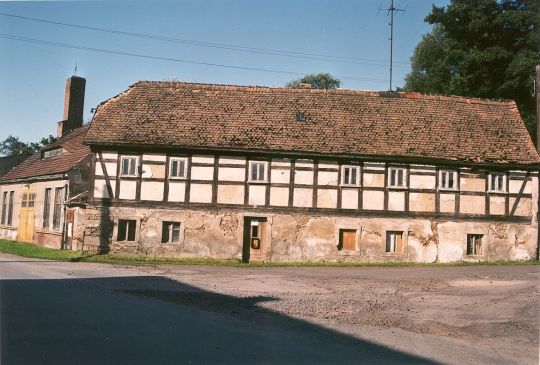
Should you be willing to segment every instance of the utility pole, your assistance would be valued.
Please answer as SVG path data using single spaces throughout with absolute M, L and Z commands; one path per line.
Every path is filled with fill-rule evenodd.
M 387 12 L 387 16 L 390 15 L 390 24 L 389 22 L 390 28 L 390 72 L 389 91 L 392 91 L 392 84 L 393 62 L 393 39 L 394 17 L 394 13 L 397 12 L 405 12 L 405 9 L 396 8 L 394 5 L 394 0 L 391 0 L 390 6 L 387 8 L 378 10 L 386 10 Z

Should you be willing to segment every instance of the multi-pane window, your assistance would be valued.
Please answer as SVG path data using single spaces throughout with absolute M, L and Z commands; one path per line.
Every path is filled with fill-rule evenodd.
M 267 162 L 264 162 L 250 161 L 249 166 L 249 181 L 254 182 L 266 182 L 267 180 L 267 166 L 268 166 Z
M 8 206 L 7 225 L 10 226 L 12 225 L 13 211 L 14 195 L 14 191 L 10 191 L 9 194 Z
M 43 221 L 43 228 L 49 228 L 50 223 L 50 219 L 51 199 L 51 188 L 46 188 L 45 191 L 44 200 Z
M 57 148 L 57 149 L 46 151 L 43 154 L 43 159 L 55 157 L 60 155 L 64 152 L 63 148 Z
M 135 156 L 123 156 L 121 159 L 121 176 L 136 177 L 137 175 L 137 164 L 138 158 Z
M 178 222 L 163 222 L 162 229 L 162 243 L 168 243 L 179 242 L 180 240 L 180 223 Z
M 347 186 L 358 186 L 360 182 L 359 175 L 360 177 L 360 170 L 358 166 L 342 166 L 342 185 Z
M 0 224 L 5 225 L 6 221 L 7 210 L 7 206 L 8 192 L 3 192 L 2 201 L 2 206 L 1 219 Z
M 482 241 L 483 235 L 481 234 L 468 234 L 467 237 L 467 255 L 481 255 L 482 253 Z
M 171 158 L 170 160 L 169 175 L 170 178 L 185 179 L 187 176 L 187 159 L 183 158 Z
M 406 178 L 406 169 L 404 168 L 392 168 L 392 167 L 388 169 L 388 186 L 390 187 L 403 188 L 407 187 Z
M 60 227 L 61 216 L 62 210 L 62 205 L 64 192 L 64 188 L 62 187 L 58 187 L 60 188 L 55 188 L 55 196 L 53 212 L 53 228 L 55 229 L 59 229 Z
M 386 252 L 389 253 L 399 253 L 403 252 L 403 232 L 401 231 L 388 231 L 386 235 Z
M 489 189 L 487 189 L 491 192 L 506 192 L 506 182 L 507 178 L 506 173 L 496 172 L 494 172 L 489 174 L 488 179 L 488 185 Z
M 33 208 L 35 203 L 35 193 L 25 192 L 22 195 L 21 204 L 21 208 Z
M 136 220 L 128 220 L 120 219 L 118 222 L 118 226 L 117 241 L 135 241 Z
M 453 170 L 440 170 L 439 173 L 439 189 L 444 190 L 457 190 L 457 171 Z

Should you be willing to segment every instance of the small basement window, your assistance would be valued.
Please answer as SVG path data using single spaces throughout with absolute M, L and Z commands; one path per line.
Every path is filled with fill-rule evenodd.
M 357 231 L 354 229 L 340 229 L 339 232 L 339 242 L 337 247 L 339 251 L 340 250 L 355 251 L 357 246 L 357 241 L 356 243 L 357 235 Z
M 120 219 L 118 222 L 118 228 L 117 241 L 135 241 L 136 220 L 128 220 Z
M 506 192 L 506 184 L 507 178 L 506 173 L 496 172 L 494 172 L 489 174 L 488 179 L 488 191 L 491 192 Z
M 267 171 L 268 163 L 266 162 L 250 161 L 249 166 L 249 181 L 252 182 L 267 182 Z
M 343 166 L 342 167 L 342 185 L 345 186 L 359 186 L 360 180 L 360 170 L 359 166 L 353 166 L 345 165 Z
M 467 237 L 467 255 L 482 255 L 482 243 L 483 235 L 481 234 L 468 234 Z
M 388 171 L 388 187 L 400 188 L 404 188 L 407 187 L 406 180 L 406 169 L 404 168 L 389 168 Z
M 169 177 L 175 179 L 185 179 L 187 176 L 187 159 L 185 158 L 171 158 L 170 160 Z
M 403 232 L 401 231 L 387 231 L 386 236 L 386 252 L 389 253 L 402 253 L 403 251 Z
M 457 190 L 457 179 L 458 175 L 457 171 L 453 170 L 440 170 L 439 173 L 439 189 L 442 190 Z
M 137 177 L 137 164 L 138 158 L 134 156 L 123 156 L 121 159 L 121 176 Z
M 168 243 L 179 242 L 180 240 L 180 223 L 178 222 L 163 222 L 162 229 L 162 243 Z

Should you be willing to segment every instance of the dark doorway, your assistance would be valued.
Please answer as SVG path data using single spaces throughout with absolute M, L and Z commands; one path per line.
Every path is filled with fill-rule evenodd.
M 263 243 L 265 226 L 266 218 L 258 217 L 244 217 L 244 227 L 243 240 L 242 261 L 248 263 L 250 259 L 252 252 L 257 255 L 260 251 Z

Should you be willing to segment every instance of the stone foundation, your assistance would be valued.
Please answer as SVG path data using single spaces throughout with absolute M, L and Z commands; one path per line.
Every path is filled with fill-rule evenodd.
M 402 261 L 427 262 L 448 262 L 466 260 L 518 260 L 531 259 L 536 256 L 536 219 L 529 223 L 503 223 L 479 221 L 451 221 L 405 218 L 374 218 L 329 216 L 325 217 L 296 214 L 256 214 L 252 212 L 240 212 L 201 210 L 177 210 L 138 208 L 104 208 L 88 207 L 86 212 L 83 247 L 84 251 L 106 252 L 123 255 L 146 255 L 154 257 L 209 257 L 221 259 L 242 259 L 244 217 L 266 217 L 265 229 L 267 234 L 256 256 L 264 261 L 294 262 L 299 261 L 354 261 L 377 262 Z M 118 241 L 118 219 L 136 219 L 136 236 L 134 241 Z M 163 221 L 180 223 L 180 241 L 172 243 L 161 243 Z M 357 230 L 356 250 L 338 250 L 340 229 Z M 402 252 L 391 253 L 385 252 L 388 231 L 403 232 Z M 478 255 L 467 255 L 467 234 L 482 234 L 482 253 Z

